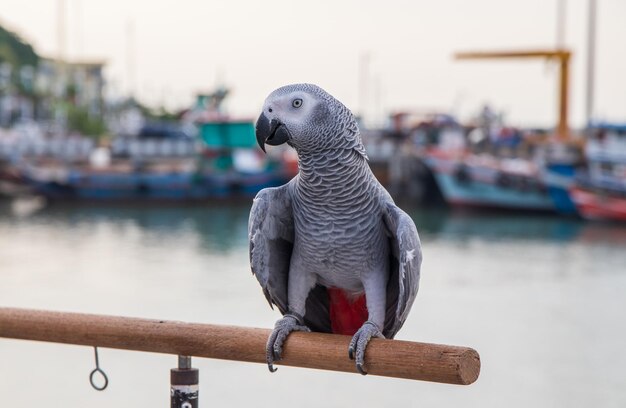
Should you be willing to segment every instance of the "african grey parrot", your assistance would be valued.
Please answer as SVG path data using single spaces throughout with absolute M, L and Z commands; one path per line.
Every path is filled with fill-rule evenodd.
M 422 254 L 417 230 L 411 218 L 394 204 L 393 200 L 372 174 L 356 122 L 351 112 L 340 102 L 316 85 L 298 84 L 280 87 L 268 96 L 256 125 L 256 136 L 260 147 L 286 143 L 297 150 L 300 172 L 288 183 L 280 187 L 262 189 L 254 200 L 249 219 L 250 267 L 258 280 L 269 303 L 276 305 L 284 317 L 278 320 L 267 344 L 266 357 L 270 371 L 275 371 L 273 363 L 281 358 L 283 343 L 291 331 L 312 331 L 353 335 L 348 352 L 349 359 L 356 358 L 356 369 L 363 374 L 365 349 L 371 337 L 393 338 L 405 321 L 418 291 Z

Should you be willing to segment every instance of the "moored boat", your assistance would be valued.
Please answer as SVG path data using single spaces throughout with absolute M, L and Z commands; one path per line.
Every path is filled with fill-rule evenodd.
M 580 186 L 575 186 L 570 189 L 571 196 L 576 205 L 581 216 L 587 219 L 596 220 L 614 220 L 626 222 L 626 190 L 622 191 L 612 191 L 604 189 L 602 190 Z
M 515 210 L 554 211 L 555 207 L 539 174 L 538 170 L 533 163 L 522 159 L 497 159 L 493 157 L 468 154 L 458 157 L 451 156 L 444 154 L 432 152 L 425 157 L 425 162 L 432 172 L 446 202 L 453 206 L 485 207 Z
M 554 203 L 557 213 L 564 215 L 578 215 L 576 206 L 571 197 L 569 190 L 574 185 L 576 173 L 579 173 L 584 166 L 584 159 L 582 150 L 579 144 L 560 141 L 550 143 L 544 146 L 542 152 L 543 159 L 542 172 L 542 178 L 547 187 L 548 192 Z
M 101 172 L 86 168 L 74 168 L 63 177 L 45 178 L 35 172 L 27 173 L 27 179 L 34 192 L 51 200 L 94 201 L 195 201 L 225 198 L 253 197 L 260 189 L 283 184 L 289 179 L 288 173 L 271 170 L 253 173 L 241 172 L 227 172 L 223 173 L 186 171 L 176 172 L 160 172 L 147 170 L 128 172 L 109 170 Z
M 598 219 L 626 221 L 626 124 L 602 124 L 591 124 L 590 135 L 585 147 L 585 153 L 588 164 L 587 170 L 578 174 L 569 190 L 572 199 L 575 203 L 580 214 L 587 219 Z
M 120 157 L 110 154 L 116 151 L 101 147 L 95 149 L 90 156 L 91 163 L 70 163 L 54 160 L 22 165 L 22 175 L 35 193 L 51 200 L 115 202 L 124 201 L 173 201 L 177 202 L 232 198 L 253 197 L 260 189 L 285 184 L 298 170 L 280 156 L 267 158 L 257 147 L 252 121 L 222 119 L 200 123 L 201 142 L 195 143 L 194 153 L 188 154 L 187 149 L 163 149 L 167 145 L 150 140 L 134 140 Z M 181 154 L 165 153 L 170 150 Z

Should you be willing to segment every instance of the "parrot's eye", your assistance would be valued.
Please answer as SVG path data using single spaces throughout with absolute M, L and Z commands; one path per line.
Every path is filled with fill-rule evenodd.
M 301 107 L 303 102 L 302 99 L 298 98 L 293 100 L 292 105 L 294 108 L 298 108 Z

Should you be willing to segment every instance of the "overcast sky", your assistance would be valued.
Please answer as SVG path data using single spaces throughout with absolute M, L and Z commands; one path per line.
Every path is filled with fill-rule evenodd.
M 322 86 L 356 112 L 364 111 L 373 118 L 391 110 L 406 109 L 451 111 L 467 118 L 486 102 L 505 113 L 512 124 L 550 126 L 556 122 L 556 96 L 558 73 L 555 65 L 539 61 L 454 61 L 451 56 L 454 51 L 553 47 L 557 42 L 557 0 L 422 0 L 402 1 L 324 0 L 314 1 L 274 0 L 254 1 L 232 0 L 66 0 L 66 55 L 73 59 L 106 59 L 110 91 L 119 94 L 134 89 L 142 100 L 151 104 L 163 103 L 172 109 L 190 104 L 196 91 L 209 90 L 219 82 L 231 87 L 233 92 L 228 104 L 229 112 L 239 115 L 256 115 L 266 95 L 276 87 L 293 82 L 311 82 Z M 599 117 L 626 122 L 626 0 L 598 0 L 597 64 L 595 114 Z M 45 56 L 59 55 L 58 12 L 59 0 L 0 0 L 0 24 L 18 33 Z M 574 126 L 584 123 L 587 0 L 567 0 L 565 43 L 574 51 L 570 120 Z M 365 86 L 360 86 L 359 68 L 367 67 Z M 369 64 L 362 63 L 368 54 Z

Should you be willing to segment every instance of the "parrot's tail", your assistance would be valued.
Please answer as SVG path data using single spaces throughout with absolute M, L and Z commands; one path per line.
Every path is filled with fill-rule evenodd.
M 368 313 L 366 303 L 366 298 L 365 294 L 359 296 L 355 298 L 344 291 L 336 288 L 328 288 L 329 304 L 329 309 L 332 332 L 336 334 L 350 335 L 354 335 L 368 319 Z

